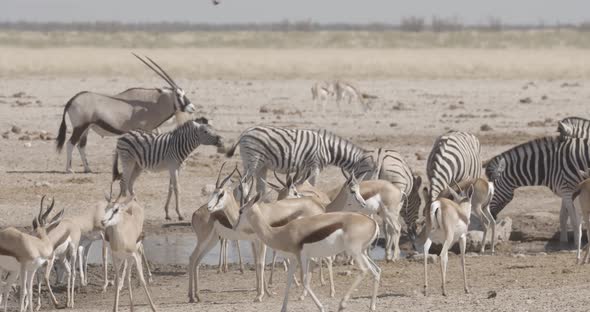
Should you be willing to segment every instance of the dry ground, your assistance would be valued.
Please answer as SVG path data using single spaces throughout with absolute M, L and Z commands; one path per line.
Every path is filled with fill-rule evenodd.
M 178 80 L 199 107 L 198 113 L 211 119 L 215 128 L 230 143 L 247 127 L 260 124 L 312 128 L 327 128 L 367 148 L 382 146 L 399 150 L 417 172 L 424 172 L 426 158 L 436 136 L 451 128 L 476 133 L 481 140 L 483 157 L 487 158 L 520 143 L 539 136 L 555 134 L 556 120 L 572 115 L 587 116 L 587 104 L 590 98 L 589 54 L 577 50 L 501 51 L 460 50 L 464 55 L 447 50 L 387 51 L 335 51 L 319 50 L 317 54 L 329 64 L 326 70 L 307 60 L 298 68 L 297 62 L 313 54 L 311 50 L 258 55 L 256 50 L 243 51 L 242 58 L 231 54 L 229 50 L 158 50 L 149 52 L 179 71 Z M 26 132 L 48 131 L 51 136 L 56 134 L 66 101 L 78 91 L 85 90 L 113 93 L 135 86 L 161 86 L 162 82 L 141 67 L 123 50 L 58 49 L 38 50 L 0 48 L 0 133 L 19 126 L 23 132 L 0 139 L 0 226 L 29 225 L 42 194 L 55 195 L 57 205 L 73 215 L 84 213 L 92 203 L 101 200 L 109 185 L 114 138 L 102 139 L 91 133 L 87 149 L 93 174 L 64 174 L 65 154 L 56 154 L 54 141 L 19 140 Z M 551 253 L 545 256 L 511 257 L 509 249 L 505 255 L 468 258 L 468 266 L 473 295 L 462 295 L 457 257 L 450 258 L 450 297 L 440 297 L 438 265 L 431 268 L 432 295 L 425 300 L 420 295 L 422 270 L 420 264 L 407 261 L 382 265 L 384 272 L 379 309 L 407 311 L 439 310 L 495 310 L 499 311 L 586 310 L 588 293 L 584 288 L 588 281 L 588 268 L 574 266 L 574 256 L 569 253 Z M 279 295 L 261 304 L 252 304 L 252 271 L 243 278 L 235 273 L 217 277 L 212 269 L 203 269 L 205 305 L 185 305 L 187 282 L 183 267 L 159 266 L 152 289 L 161 310 L 178 311 L 201 309 L 209 311 L 276 311 L 279 306 L 283 283 L 276 284 Z M 558 199 L 545 189 L 525 188 L 500 215 L 513 217 L 515 230 L 522 231 L 527 239 L 548 239 L 558 230 Z M 348 77 L 358 74 L 358 84 L 364 92 L 379 96 L 368 113 L 362 114 L 354 104 L 338 110 L 333 102 L 326 113 L 319 113 L 310 100 L 310 77 L 326 76 L 331 67 Z M 200 191 L 205 184 L 213 182 L 224 156 L 209 147 L 200 147 L 189 159 L 181 174 L 181 206 L 185 217 L 207 200 Z M 136 189 L 146 208 L 147 236 L 172 230 L 189 231 L 187 227 L 163 228 L 163 211 L 168 179 L 167 173 L 143 174 L 138 181 Z M 112 302 L 112 290 L 103 296 L 94 285 L 77 299 L 81 310 L 105 310 Z M 351 301 L 351 311 L 364 310 L 368 305 L 368 281 L 360 289 L 361 299 Z M 324 188 L 342 180 L 333 168 L 322 175 L 320 186 Z M 293 301 L 292 311 L 306 311 L 313 308 L 311 301 L 301 302 Z M 339 297 L 352 278 L 338 275 L 336 279 Z M 489 73 L 489 79 L 464 79 L 461 68 L 466 68 L 470 78 L 480 78 L 479 70 Z M 325 299 L 326 291 L 322 289 L 319 296 L 333 311 L 338 301 Z M 74 170 L 81 170 L 79 155 L 74 152 Z M 194 79 L 215 76 L 215 67 L 223 79 Z M 361 60 L 367 55 L 380 56 L 377 61 Z M 491 290 L 498 292 L 496 299 L 486 299 Z M 137 302 L 145 302 L 142 293 L 137 289 Z M 389 72 L 403 67 L 398 77 Z M 217 52 L 231 59 L 227 61 L 216 56 Z M 96 60 L 86 67 L 84 61 L 90 58 Z M 180 69 L 185 60 L 191 69 Z M 393 59 L 405 53 L 403 61 Z M 368 79 L 372 70 L 377 78 Z M 339 266 L 338 271 L 350 270 Z M 237 78 L 226 79 L 235 73 Z

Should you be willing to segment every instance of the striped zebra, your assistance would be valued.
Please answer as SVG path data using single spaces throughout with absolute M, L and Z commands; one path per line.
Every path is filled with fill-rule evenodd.
M 187 157 L 201 144 L 221 146 L 222 142 L 221 137 L 211 129 L 206 118 L 200 118 L 186 122 L 171 132 L 157 135 L 139 130 L 131 131 L 125 134 L 118 139 L 113 162 L 113 182 L 120 178 L 121 196 L 126 196 L 128 189 L 131 195 L 135 195 L 133 187 L 135 181 L 144 169 L 155 172 L 168 170 L 170 174 L 170 183 L 165 208 L 166 220 L 170 220 L 168 208 L 173 191 L 175 195 L 176 210 L 179 220 L 183 220 L 179 207 L 179 197 L 178 176 L 181 166 Z M 121 162 L 122 174 L 118 170 L 118 164 L 119 158 Z
M 430 184 L 429 194 L 427 198 L 428 205 L 438 199 L 440 193 L 446 189 L 453 183 L 458 183 L 465 180 L 476 179 L 480 177 L 481 173 L 480 143 L 476 136 L 467 132 L 451 131 L 437 138 L 427 161 L 427 174 Z
M 420 188 L 422 181 L 421 177 L 413 174 L 412 170 L 400 154 L 394 150 L 380 148 L 371 152 L 374 161 L 376 166 L 374 173 L 371 179 L 381 179 L 389 181 L 401 190 L 406 196 L 404 207 L 400 212 L 406 225 L 409 237 L 413 239 L 416 234 L 416 223 L 420 215 L 420 207 L 422 203 Z
M 366 155 L 366 151 L 349 141 L 325 130 L 306 130 L 274 127 L 270 126 L 257 126 L 245 130 L 240 136 L 236 143 L 227 153 L 226 157 L 232 157 L 237 147 L 240 146 L 240 153 L 245 173 L 244 179 L 251 177 L 257 177 L 256 185 L 257 191 L 263 194 L 265 190 L 266 171 L 271 170 L 282 173 L 293 172 L 300 172 L 304 180 L 308 177 L 311 184 L 315 185 L 316 179 L 320 172 L 328 165 L 335 165 L 360 178 L 374 171 L 374 164 L 370 155 Z
M 572 196 L 582 178 L 579 174 L 579 170 L 586 171 L 590 166 L 590 147 L 588 139 L 572 138 L 564 140 L 557 137 L 543 137 L 519 145 L 494 157 L 485 163 L 485 169 L 488 179 L 494 183 L 495 192 L 489 207 L 494 217 L 513 199 L 515 189 L 524 186 L 546 186 L 558 196 L 562 197 L 562 202 L 560 214 L 560 242 L 567 242 L 567 226 L 568 214 L 571 219 L 571 223 L 574 230 L 575 241 L 578 247 L 578 260 L 581 234 L 578 217 L 573 205 Z
M 578 117 L 568 117 L 558 122 L 558 130 L 561 139 L 565 139 L 573 137 L 580 138 L 590 138 L 590 120 Z

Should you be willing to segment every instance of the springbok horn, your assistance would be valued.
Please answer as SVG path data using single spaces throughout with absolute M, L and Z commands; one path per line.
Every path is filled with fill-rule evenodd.
M 173 82 L 168 79 L 168 78 L 158 71 L 148 63 L 139 56 L 136 54 L 132 52 L 133 55 L 137 58 L 149 68 L 153 71 L 168 83 L 171 87 L 176 88 L 178 87 L 174 85 Z
M 178 88 L 178 84 L 176 84 L 176 83 L 167 72 L 154 61 L 149 57 L 147 56 L 145 56 L 148 60 L 156 66 L 174 85 L 174 86 Z
M 216 188 L 220 188 L 220 184 L 219 184 L 222 171 L 227 161 L 223 162 L 221 167 L 218 173 L 218 176 L 215 184 Z
M 37 220 L 40 224 L 41 221 L 41 219 L 43 212 L 43 207 L 44 201 L 46 197 L 46 195 L 43 195 L 40 203 L 40 208 L 39 213 L 37 219 Z
M 237 163 L 236 166 L 232 172 L 225 178 L 223 178 L 225 179 L 221 181 L 223 182 L 221 182 L 219 187 L 223 187 L 227 181 L 231 178 L 236 171 L 237 169 Z
M 463 193 L 463 191 L 456 181 L 456 180 L 453 179 L 453 183 L 455 184 L 458 189 L 459 192 L 462 193 Z
M 47 218 L 53 209 L 54 207 L 54 199 L 53 197 L 50 205 L 46 210 L 41 218 L 42 218 L 42 224 L 45 224 Z

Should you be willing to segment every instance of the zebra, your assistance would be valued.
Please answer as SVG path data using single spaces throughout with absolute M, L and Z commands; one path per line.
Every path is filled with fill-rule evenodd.
M 397 151 L 389 149 L 378 148 L 378 149 L 370 152 L 376 165 L 375 170 L 371 179 L 381 179 L 389 181 L 401 190 L 405 195 L 405 201 L 404 206 L 401 212 L 402 217 L 406 225 L 408 235 L 413 239 L 416 234 L 417 221 L 420 215 L 420 210 L 422 202 L 420 188 L 422 183 L 422 179 L 419 175 L 414 175 L 411 169 L 402 156 Z
M 558 122 L 558 127 L 557 129 L 562 140 L 572 137 L 583 138 L 590 138 L 590 120 L 579 117 L 567 117 Z
M 282 173 L 299 171 L 302 175 L 302 181 L 308 178 L 311 184 L 315 185 L 316 179 L 320 172 L 328 165 L 336 165 L 356 177 L 363 177 L 370 173 L 374 170 L 374 163 L 371 156 L 367 155 L 367 151 L 349 141 L 326 130 L 311 130 L 283 128 L 268 126 L 256 126 L 245 130 L 231 149 L 227 151 L 226 156 L 231 158 L 239 145 L 245 174 L 244 178 L 257 177 L 256 188 L 259 193 L 264 194 L 266 186 L 264 182 L 268 170 L 273 170 Z
M 458 183 L 465 180 L 479 178 L 481 174 L 481 168 L 482 164 L 480 154 L 480 143 L 476 136 L 467 132 L 450 131 L 436 139 L 427 161 L 427 175 L 430 183 L 429 194 L 427 198 L 429 208 L 429 203 L 438 199 L 440 193 L 447 189 L 451 183 Z
M 170 220 L 168 208 L 173 191 L 175 195 L 176 210 L 179 220 L 183 220 L 179 207 L 179 197 L 178 176 L 181 166 L 187 157 L 200 145 L 211 145 L 222 146 L 222 139 L 210 127 L 206 118 L 202 117 L 186 122 L 171 132 L 157 135 L 139 130 L 130 131 L 118 139 L 113 162 L 113 182 L 120 179 L 121 196 L 126 196 L 127 190 L 134 196 L 133 184 L 143 170 L 158 171 L 168 170 L 170 174 L 169 188 L 165 208 L 166 220 Z M 121 159 L 122 173 L 118 171 L 118 159 Z
M 492 158 L 484 164 L 486 176 L 494 183 L 495 193 L 490 204 L 490 209 L 494 218 L 513 198 L 515 189 L 522 186 L 546 186 L 554 193 L 562 198 L 560 217 L 560 242 L 567 242 L 567 226 L 568 214 L 571 219 L 571 223 L 574 230 L 575 242 L 579 248 L 581 235 L 578 217 L 573 205 L 572 196 L 582 178 L 579 174 L 579 170 L 585 171 L 590 165 L 590 147 L 588 139 L 572 138 L 564 140 L 558 137 L 542 137 L 519 145 Z M 577 256 L 579 260 L 579 249 Z

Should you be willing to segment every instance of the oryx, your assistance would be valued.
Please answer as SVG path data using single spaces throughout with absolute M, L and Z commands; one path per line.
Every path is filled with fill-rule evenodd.
M 152 65 L 138 55 L 132 54 L 136 57 L 168 83 L 171 87 L 155 88 L 132 88 L 115 95 L 107 95 L 86 91 L 80 92 L 70 99 L 65 106 L 57 140 L 57 151 L 61 151 L 65 141 L 67 128 L 65 120 L 66 113 L 68 114 L 73 128 L 73 132 L 67 144 L 67 153 L 66 172 L 72 172 L 71 165 L 73 147 L 77 145 L 86 172 L 90 172 L 85 150 L 89 127 L 103 137 L 118 135 L 137 129 L 148 131 L 154 130 L 177 113 L 184 112 L 191 113 L 195 111 L 195 107 L 186 96 L 185 91 L 181 88 L 174 81 L 158 64 L 148 57 L 146 57 Z

